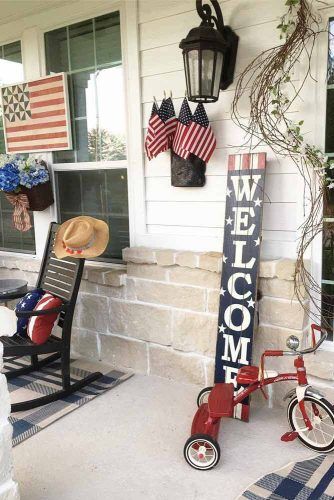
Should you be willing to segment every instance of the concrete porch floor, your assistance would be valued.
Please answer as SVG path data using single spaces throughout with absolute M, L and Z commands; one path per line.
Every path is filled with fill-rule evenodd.
M 270 410 L 253 407 L 250 424 L 226 419 L 221 427 L 220 443 L 222 452 L 221 462 L 216 469 L 205 472 L 191 469 L 183 460 L 183 446 L 188 435 L 199 387 L 169 381 L 158 377 L 146 377 L 138 375 L 68 415 L 18 446 L 14 450 L 15 474 L 19 484 L 22 500 L 187 500 L 233 500 L 250 484 L 261 476 L 293 461 L 305 459 L 315 454 L 297 442 L 283 444 L 279 438 L 288 428 L 284 410 Z

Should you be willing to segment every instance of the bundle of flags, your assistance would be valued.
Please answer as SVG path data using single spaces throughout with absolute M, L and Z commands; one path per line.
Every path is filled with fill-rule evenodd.
M 147 155 L 150 160 L 162 152 L 171 149 L 182 158 L 187 159 L 193 154 L 207 163 L 210 159 L 216 147 L 216 140 L 208 119 L 203 103 L 199 103 L 193 115 L 191 111 L 187 99 L 183 100 L 178 119 L 176 118 L 172 98 L 163 99 L 160 109 L 154 102 L 145 141 L 145 147 Z

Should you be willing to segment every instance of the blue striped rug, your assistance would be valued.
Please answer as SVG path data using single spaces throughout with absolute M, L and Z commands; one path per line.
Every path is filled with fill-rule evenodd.
M 103 377 L 91 384 L 69 396 L 49 404 L 28 411 L 13 413 L 9 419 L 13 426 L 13 446 L 17 445 L 26 439 L 34 435 L 60 418 L 82 406 L 101 394 L 111 389 L 131 377 L 133 373 L 126 373 L 116 370 L 110 371 L 110 367 L 99 363 L 94 363 L 81 359 L 71 362 L 71 377 L 72 383 L 98 370 L 103 373 Z M 31 399 L 52 393 L 61 388 L 60 362 L 56 361 L 39 371 L 24 375 L 7 381 L 12 403 Z M 30 361 L 20 358 L 6 364 L 4 369 L 24 367 Z
M 299 462 L 291 463 L 283 468 L 273 473 L 268 474 L 249 487 L 237 500 L 260 500 L 264 499 L 277 500 L 333 500 L 334 496 L 334 457 L 332 453 L 328 455 L 319 455 L 314 458 Z

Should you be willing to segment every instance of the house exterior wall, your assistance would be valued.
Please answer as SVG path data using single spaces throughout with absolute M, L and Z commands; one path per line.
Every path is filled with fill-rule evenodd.
M 5 376 L 1 373 L 3 361 L 2 357 L 3 353 L 3 348 L 0 342 L 0 500 L 19 500 L 19 493 L 17 484 L 13 479 L 12 450 L 11 452 L 12 444 L 12 427 L 8 421 L 8 417 L 10 412 L 10 403 L 6 380 Z
M 204 188 L 175 188 L 170 185 L 170 155 L 165 152 L 149 163 L 143 154 L 143 140 L 154 96 L 159 100 L 171 90 L 177 113 L 185 92 L 185 83 L 181 51 L 178 47 L 180 40 L 200 21 L 195 9 L 195 0 L 138 0 L 82 2 L 78 0 L 2 25 L 0 44 L 21 39 L 26 77 L 32 78 L 45 74 L 43 35 L 45 31 L 121 8 L 123 22 L 122 39 L 125 57 L 128 106 L 129 185 L 131 249 L 124 252 L 125 270 L 113 270 L 107 265 L 87 266 L 81 289 L 73 333 L 73 348 L 76 353 L 111 362 L 121 367 L 133 369 L 139 373 L 156 374 L 177 380 L 205 385 L 212 384 L 218 305 L 228 153 L 248 152 L 244 145 L 244 134 L 231 120 L 230 109 L 235 89 L 235 83 L 225 92 L 221 93 L 219 102 L 205 106 L 217 139 L 217 149 L 207 167 L 207 182 Z M 267 162 L 261 257 L 260 287 L 264 296 L 259 305 L 259 326 L 255 335 L 254 362 L 263 348 L 282 348 L 289 333 L 303 337 L 309 321 L 294 297 L 292 278 L 300 226 L 304 216 L 304 186 L 296 167 L 288 160 L 275 157 L 267 147 L 259 145 L 253 151 L 267 151 Z M 286 10 L 285 0 L 227 0 L 221 2 L 225 23 L 231 25 L 240 37 L 236 76 L 261 51 L 280 43 L 277 29 L 278 19 Z M 307 84 L 293 110 L 305 123 L 308 140 L 322 146 L 325 115 L 323 102 L 325 79 Z M 38 228 L 37 258 L 0 255 L 0 276 L 26 276 L 30 284 L 35 284 L 49 221 L 57 215 L 54 207 L 43 213 L 35 213 L 35 224 Z M 333 380 L 330 362 L 324 358 L 318 363 L 310 363 L 310 372 L 323 380 Z M 326 50 L 322 50 L 321 67 L 315 69 L 315 74 L 325 75 Z M 240 109 L 246 118 L 250 110 L 246 97 Z M 296 69 L 293 77 L 297 85 L 302 74 L 302 67 Z M 281 360 L 276 367 L 287 368 Z M 46 157 L 52 164 L 52 154 Z

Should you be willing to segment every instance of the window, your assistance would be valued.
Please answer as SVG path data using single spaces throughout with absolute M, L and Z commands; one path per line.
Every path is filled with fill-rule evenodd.
M 334 195 L 333 190 L 327 190 L 324 202 L 323 235 L 322 275 L 322 316 L 327 325 L 332 325 L 328 340 L 333 341 L 334 296 Z M 326 129 L 325 150 L 330 160 L 334 160 L 334 66 L 334 19 L 330 19 L 328 61 L 327 92 Z
M 45 33 L 46 66 L 48 74 L 64 71 L 68 73 L 72 124 L 73 150 L 54 153 L 53 158 L 56 182 L 56 196 L 58 204 L 58 215 L 61 222 L 80 214 L 90 215 L 104 220 L 109 224 L 111 241 L 102 259 L 121 259 L 121 249 L 129 244 L 128 198 L 127 190 L 126 135 L 125 102 L 119 13 L 116 12 Z M 81 163 L 85 163 L 85 170 L 79 168 Z
M 13 209 L 2 192 L 0 194 L 0 250 L 25 252 L 30 253 L 34 253 L 35 247 L 34 228 L 31 228 L 28 232 L 22 233 L 14 228 L 12 222 L 12 215 Z M 22 59 L 21 54 L 21 43 L 18 41 L 0 47 L 0 85 L 10 84 L 11 83 L 20 82 L 24 80 Z M 2 116 L 0 111 L 0 154 L 6 153 L 5 148 Z M 33 224 L 33 218 L 31 213 L 31 221 Z

